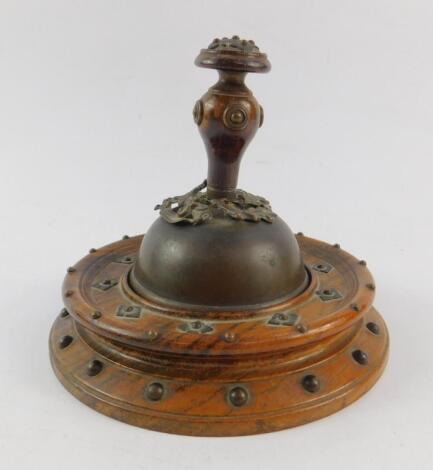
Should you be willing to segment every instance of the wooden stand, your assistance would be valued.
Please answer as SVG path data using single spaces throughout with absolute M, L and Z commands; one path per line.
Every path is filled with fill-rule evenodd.
M 226 119 L 231 97 L 236 96 L 237 70 L 234 79 L 227 79 L 227 70 L 223 69 L 225 88 L 222 101 L 215 101 L 215 96 L 221 96 L 221 83 L 211 98 L 220 115 L 209 114 L 211 107 L 205 99 L 195 109 L 195 117 L 202 134 L 209 136 L 210 182 L 207 196 L 200 196 L 201 212 L 196 214 L 198 191 L 188 194 L 195 202 L 180 198 L 162 203 L 161 215 L 165 222 L 158 222 L 157 234 L 124 239 L 90 253 L 68 270 L 63 288 L 65 306 L 53 326 L 50 336 L 50 354 L 53 367 L 60 381 L 81 401 L 100 412 L 127 423 L 164 432 L 204 436 L 231 436 L 268 432 L 302 424 L 328 415 L 345 407 L 371 388 L 382 372 L 386 363 L 389 342 L 386 326 L 372 304 L 375 291 L 374 281 L 364 262 L 355 258 L 341 248 L 297 234 L 290 260 L 268 243 L 273 254 L 262 268 L 263 255 L 259 250 L 256 272 L 248 273 L 251 284 L 241 282 L 230 291 L 237 278 L 246 278 L 244 261 L 249 264 L 259 244 L 247 246 L 242 237 L 237 250 L 251 250 L 240 254 L 239 269 L 231 278 L 226 265 L 228 256 L 217 262 L 211 257 L 197 258 L 198 265 L 206 264 L 206 275 L 227 271 L 230 282 L 210 277 L 209 286 L 197 294 L 191 286 L 200 284 L 193 266 L 197 255 L 183 246 L 184 257 L 172 264 L 186 280 L 177 292 L 169 277 L 160 276 L 161 262 L 146 262 L 146 245 L 167 262 L 169 255 L 166 245 L 154 248 L 155 239 L 163 239 L 172 224 L 178 224 L 183 237 L 197 236 L 208 246 L 209 236 L 216 250 L 228 238 L 268 223 L 264 232 L 251 230 L 253 241 L 258 233 L 267 240 L 281 240 L 282 245 L 292 243 L 291 231 L 282 237 L 265 205 L 240 204 L 235 187 L 241 151 L 223 147 L 220 140 L 215 144 L 216 127 L 211 119 Z M 270 67 L 265 56 L 235 37 L 201 52 L 199 65 L 256 72 Z M 244 118 L 255 121 L 254 131 L 262 121 L 262 110 L 249 95 L 244 95 L 253 105 L 234 117 L 235 128 L 225 127 L 235 141 L 252 129 L 238 124 Z M 282 279 L 283 292 L 275 291 L 275 299 L 266 299 L 255 284 L 256 280 L 267 282 L 276 271 L 271 287 Z M 215 231 L 200 231 L 206 222 L 205 212 L 230 223 L 217 223 Z M 235 176 L 223 161 L 235 162 Z M 242 301 L 238 306 L 235 301 L 237 291 Z M 172 202 L 180 203 L 180 208 L 172 209 Z M 159 283 L 151 283 L 152 271 Z M 194 304 L 196 298 L 204 299 L 201 304 Z M 214 305 L 214 295 L 222 302 Z M 263 269 L 274 270 L 263 276 Z

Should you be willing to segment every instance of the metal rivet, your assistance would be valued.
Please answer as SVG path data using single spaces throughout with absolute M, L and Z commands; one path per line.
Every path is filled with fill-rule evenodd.
M 231 122 L 235 124 L 241 124 L 243 123 L 245 118 L 244 114 L 240 111 L 235 111 L 235 112 L 231 114 L 230 119 Z
M 316 295 L 324 302 L 341 299 L 343 295 L 334 288 L 327 288 L 322 290 L 316 291 Z
M 373 322 L 368 322 L 366 326 L 369 331 L 374 334 L 377 335 L 380 333 L 380 328 L 377 324 Z
M 126 309 L 127 312 L 131 312 L 135 309 L 131 306 L 128 306 Z
M 99 319 L 102 315 L 103 314 L 99 311 L 94 311 L 91 316 L 92 316 L 93 319 Z
M 304 236 L 303 232 L 298 232 L 296 235 L 302 237 L 300 236 Z
M 259 123 L 259 127 L 262 127 L 264 120 L 264 111 L 261 105 L 260 108 L 260 112 Z
M 366 365 L 368 362 L 368 357 L 366 353 L 359 349 L 352 352 L 352 356 L 355 361 L 361 365 Z
M 359 306 L 355 303 L 354 303 L 352 304 L 351 305 L 351 309 L 355 311 L 355 312 L 359 312 L 360 310 Z
M 121 238 L 124 240 L 130 239 L 129 235 L 125 235 Z
M 68 273 L 72 273 L 76 271 L 76 268 L 75 268 L 71 266 L 72 267 L 68 267 L 67 270 Z
M 89 251 L 89 253 L 95 253 L 97 250 L 95 248 L 91 248 Z
M 92 287 L 97 289 L 99 290 L 106 291 L 111 288 L 117 285 L 118 283 L 119 282 L 115 279 L 106 279 L 92 285 Z
M 201 321 L 194 321 L 191 323 L 191 327 L 194 329 L 199 329 L 203 326 Z
M 60 349 L 63 349 L 67 347 L 72 343 L 73 339 L 73 337 L 69 335 L 64 335 L 66 336 L 62 336 L 59 341 L 59 345 Z
M 302 385 L 305 390 L 311 393 L 314 393 L 318 391 L 320 387 L 320 383 L 318 379 L 315 375 L 310 374 L 305 376 L 304 376 L 301 382 Z
M 198 125 L 200 125 L 202 121 L 204 112 L 203 103 L 200 101 L 202 100 L 197 100 L 193 108 L 193 116 L 194 122 Z
M 95 376 L 101 372 L 103 368 L 104 367 L 102 362 L 96 359 L 91 361 L 90 361 L 87 367 L 87 374 L 90 376 Z
M 145 395 L 148 400 L 153 401 L 159 401 L 163 396 L 164 392 L 164 388 L 162 384 L 157 382 L 155 382 L 148 385 L 147 386 L 145 390 Z
M 364 260 L 361 260 L 357 263 L 362 266 L 366 266 L 367 264 L 368 263 Z
M 63 308 L 60 313 L 60 317 L 63 318 L 67 317 L 69 314 L 69 313 L 66 308 Z
M 301 324 L 296 325 L 296 330 L 301 333 L 306 333 L 307 331 L 307 327 L 303 324 L 299 323 Z
M 312 264 L 312 269 L 319 272 L 327 274 L 334 268 L 329 264 L 325 263 L 318 263 L 313 265 Z
M 335 247 L 333 248 L 340 249 L 340 244 L 336 243 L 332 246 Z
M 73 295 L 73 291 L 71 290 L 67 290 L 65 293 L 65 297 L 69 297 Z
M 230 105 L 225 109 L 223 115 L 223 121 L 224 125 L 230 129 L 237 130 L 242 130 L 248 126 L 248 114 L 246 110 L 242 105 L 238 104 Z
M 236 341 L 237 339 L 237 335 L 234 333 L 230 331 L 228 331 L 224 333 L 223 336 L 224 341 L 229 342 L 227 343 L 232 343 Z
M 233 406 L 238 407 L 244 406 L 247 402 L 249 397 L 248 391 L 243 387 L 238 386 L 233 388 L 232 388 L 229 393 L 228 397 L 230 401 Z
M 153 330 L 146 330 L 143 335 L 144 339 L 147 341 L 152 341 L 156 339 L 159 335 L 159 334 L 157 331 Z
M 375 289 L 375 285 L 371 283 L 368 283 L 367 285 L 366 283 L 366 287 L 370 290 L 374 291 Z

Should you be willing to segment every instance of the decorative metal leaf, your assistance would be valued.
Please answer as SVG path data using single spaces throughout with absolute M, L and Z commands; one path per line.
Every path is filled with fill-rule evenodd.
M 262 197 L 251 194 L 241 190 L 236 190 L 233 198 L 227 198 L 209 199 L 206 193 L 200 191 L 207 186 L 206 179 L 204 182 L 185 195 L 167 198 L 161 204 L 156 206 L 154 210 L 159 210 L 161 217 L 170 223 L 190 223 L 194 225 L 206 222 L 219 215 L 227 216 L 235 220 L 243 220 L 253 222 L 258 222 L 263 221 L 268 223 L 272 223 L 276 215 L 272 210 L 268 201 Z

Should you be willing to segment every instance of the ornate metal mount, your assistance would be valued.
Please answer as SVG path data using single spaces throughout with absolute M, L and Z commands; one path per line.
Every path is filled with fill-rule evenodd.
M 268 323 L 269 325 L 278 326 L 293 326 L 298 320 L 298 315 L 295 313 L 291 313 L 286 312 L 282 313 L 277 313 L 272 316 L 269 320 Z
M 232 219 L 254 222 L 258 222 L 262 221 L 271 223 L 276 216 L 267 200 L 238 189 L 234 191 L 230 198 L 211 198 L 207 193 L 200 191 L 206 187 L 206 180 L 204 182 L 185 195 L 167 198 L 161 204 L 156 206 L 154 210 L 159 210 L 162 218 L 170 223 L 179 223 L 184 222 L 196 225 L 210 220 L 216 217 L 226 216 Z
M 198 66 L 206 68 L 212 68 L 220 70 L 244 72 L 252 72 L 261 73 L 269 71 L 271 67 L 266 55 L 260 51 L 254 41 L 238 38 L 240 37 L 235 35 L 230 38 L 224 37 L 221 39 L 217 38 L 213 40 L 207 49 L 202 49 L 195 62 Z
M 254 41 L 250 40 L 240 39 L 240 36 L 234 35 L 231 39 L 224 37 L 221 39 L 217 38 L 216 37 L 208 47 L 208 49 L 215 50 L 224 51 L 231 50 L 244 53 L 256 53 L 260 52 Z
M 178 330 L 185 333 L 206 334 L 213 332 L 214 328 L 208 324 L 204 323 L 203 322 L 199 320 L 195 320 L 195 321 L 188 322 L 181 324 L 178 328 Z

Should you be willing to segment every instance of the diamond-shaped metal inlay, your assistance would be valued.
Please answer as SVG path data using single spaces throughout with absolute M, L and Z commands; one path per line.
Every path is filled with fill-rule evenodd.
M 107 280 L 100 281 L 100 282 L 93 285 L 92 287 L 96 288 L 100 290 L 105 291 L 113 287 L 118 284 L 118 281 L 114 279 L 105 279 Z
M 330 272 L 333 268 L 330 264 L 321 262 L 323 263 L 317 263 L 312 266 L 312 269 L 319 272 L 324 273 L 326 274 Z
M 114 261 L 118 263 L 128 264 L 132 264 L 135 260 L 135 256 L 130 255 L 126 255 L 121 257 L 114 260 Z
M 325 288 L 325 289 L 317 291 L 316 290 L 316 294 L 323 302 L 339 299 L 343 297 L 336 289 L 332 288 Z
M 138 306 L 132 306 L 120 305 L 117 310 L 116 315 L 116 316 L 126 318 L 140 318 L 142 312 L 142 308 Z
M 181 324 L 178 328 L 178 330 L 187 333 L 206 334 L 211 333 L 214 329 L 213 327 L 199 320 L 195 320 L 195 321 L 188 322 Z
M 282 312 L 274 314 L 268 321 L 269 326 L 270 325 L 277 326 L 292 326 L 296 323 L 298 319 L 298 315 L 295 313 Z

